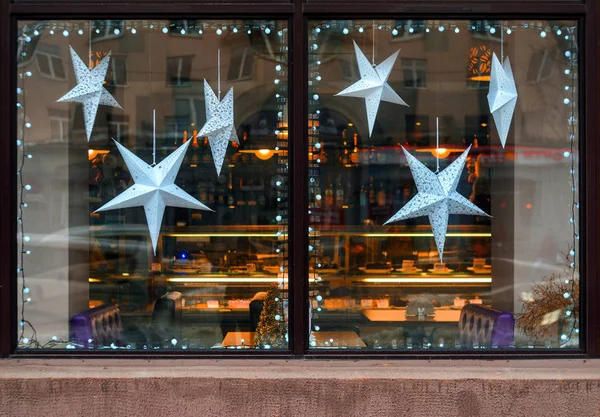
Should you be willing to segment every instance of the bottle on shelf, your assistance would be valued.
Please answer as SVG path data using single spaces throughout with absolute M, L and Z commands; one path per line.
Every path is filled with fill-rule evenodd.
M 325 207 L 329 209 L 333 207 L 335 202 L 334 199 L 333 185 L 330 183 L 328 187 L 325 191 Z

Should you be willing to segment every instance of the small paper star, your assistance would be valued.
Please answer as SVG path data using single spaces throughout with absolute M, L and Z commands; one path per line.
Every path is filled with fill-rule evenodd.
M 214 163 L 218 175 L 220 175 L 221 170 L 229 142 L 239 143 L 234 123 L 234 96 L 232 87 L 221 102 L 205 79 L 204 81 L 205 102 L 206 114 L 206 122 L 199 134 L 201 136 L 208 136 Z
M 492 60 L 491 75 L 488 97 L 487 95 L 490 110 L 493 116 L 502 146 L 505 147 L 507 138 L 515 108 L 518 95 L 514 78 L 508 57 L 504 62 L 504 67 L 500 62 L 494 52 Z
M 335 95 L 338 96 L 343 96 L 364 98 L 366 107 L 369 130 L 369 137 L 371 136 L 381 100 L 382 101 L 408 106 L 389 85 L 387 81 L 400 50 L 397 51 L 380 64 L 375 67 L 370 63 L 358 46 L 354 40 L 353 42 L 361 79 L 352 85 Z
M 433 172 L 414 157 L 403 147 L 402 147 L 418 190 L 417 194 L 403 207 L 384 224 L 386 224 L 415 217 L 428 216 L 434 236 L 440 260 L 442 261 L 448 222 L 449 214 L 456 214 L 482 216 L 491 217 L 456 191 L 457 186 L 470 148 L 470 146 L 455 161 L 438 174 Z
M 172 153 L 160 163 L 153 167 L 149 165 L 115 140 L 115 142 L 134 180 L 135 184 L 103 206 L 95 212 L 140 206 L 144 207 L 153 248 L 155 255 L 164 212 L 166 206 L 213 211 L 174 184 L 174 182 L 191 141 L 188 141 Z
M 106 89 L 103 85 L 109 65 L 110 59 L 110 51 L 93 69 L 89 69 L 81 60 L 73 48 L 69 46 L 77 84 L 72 90 L 58 100 L 56 102 L 74 102 L 83 104 L 83 112 L 87 139 L 89 142 L 90 139 L 99 105 L 106 105 L 114 107 L 121 108 L 119 104 Z

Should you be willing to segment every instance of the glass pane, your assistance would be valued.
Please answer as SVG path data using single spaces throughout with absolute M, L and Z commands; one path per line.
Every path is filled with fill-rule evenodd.
M 285 21 L 181 21 L 116 20 L 20 22 L 19 28 L 18 126 L 19 196 L 19 294 L 19 348 L 172 350 L 215 349 L 287 349 L 288 297 L 287 243 L 288 177 L 287 127 L 287 26 Z M 224 80 L 239 49 L 247 51 L 238 73 L 245 79 L 243 84 Z M 31 61 L 28 54 L 50 51 Z M 84 83 L 86 95 L 73 88 Z
M 347 20 L 309 22 L 309 139 L 310 281 L 311 323 L 310 344 L 314 349 L 331 348 L 401 350 L 579 348 L 579 187 L 578 62 L 577 26 L 574 21 L 516 21 Z

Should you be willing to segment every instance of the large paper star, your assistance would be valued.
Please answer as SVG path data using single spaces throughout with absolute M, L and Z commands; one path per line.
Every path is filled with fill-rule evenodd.
M 89 142 L 90 139 L 99 105 L 106 105 L 119 108 L 121 107 L 108 91 L 104 88 L 103 84 L 108 70 L 110 59 L 110 51 L 93 69 L 89 69 L 82 61 L 72 47 L 69 46 L 77 84 L 72 90 L 58 100 L 56 102 L 75 102 L 83 104 L 83 112 L 87 139 Z
M 408 106 L 389 85 L 387 81 L 400 50 L 397 51 L 380 64 L 375 67 L 370 63 L 358 46 L 354 40 L 353 42 L 361 79 L 352 85 L 335 95 L 342 96 L 364 98 L 366 107 L 369 130 L 369 137 L 371 136 L 381 100 L 382 101 Z
M 174 184 L 175 179 L 177 175 L 185 154 L 191 141 L 188 141 L 172 153 L 160 163 L 153 167 L 149 165 L 119 143 L 115 142 L 134 180 L 135 184 L 103 206 L 95 212 L 140 206 L 144 207 L 153 248 L 155 254 L 164 212 L 166 206 L 213 211 Z
M 221 170 L 229 142 L 239 143 L 234 123 L 234 96 L 232 87 L 221 102 L 205 79 L 204 85 L 206 116 L 206 122 L 199 134 L 201 136 L 208 136 L 214 163 L 218 175 L 220 175 Z
M 416 217 L 428 216 L 434 236 L 440 260 L 442 262 L 449 214 L 456 214 L 482 216 L 490 216 L 484 212 L 456 191 L 457 186 L 470 148 L 470 146 L 455 161 L 438 174 L 433 172 L 414 157 L 408 151 L 402 147 L 415 181 L 418 192 L 410 201 L 384 224 Z
M 500 139 L 503 147 L 505 146 L 513 115 L 518 95 L 514 78 L 508 57 L 504 61 L 504 65 L 502 65 L 494 52 L 492 60 L 491 75 L 488 97 L 487 95 L 490 110 L 493 116 Z

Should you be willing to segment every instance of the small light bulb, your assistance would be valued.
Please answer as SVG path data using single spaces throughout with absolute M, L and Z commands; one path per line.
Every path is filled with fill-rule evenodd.
M 438 29 L 441 33 L 442 32 L 445 30 L 444 26 L 439 26 Z
M 28 154 L 27 157 L 28 159 L 32 159 L 33 156 L 30 154 Z
M 570 293 L 566 292 L 566 294 L 565 292 L 563 296 L 566 300 L 567 299 L 570 297 Z
M 68 37 L 69 36 L 69 32 L 66 30 L 64 30 L 62 34 L 63 34 L 64 37 Z
M 567 98 L 566 98 L 563 100 L 564 104 L 569 104 L 570 102 L 571 101 Z
M 398 34 L 398 31 L 395 27 L 392 31 L 392 35 L 395 36 L 399 35 Z
M 27 298 L 26 299 L 25 301 L 28 303 L 31 302 L 31 298 L 29 297 Z
M 29 343 L 29 339 L 28 338 L 24 338 L 23 341 L 24 344 L 28 344 Z
M 248 29 L 247 32 L 247 34 L 251 34 L 251 29 Z
M 317 295 L 316 298 L 317 301 L 322 301 L 323 299 L 324 298 L 320 295 Z
M 171 344 L 174 346 L 176 346 L 178 342 L 177 339 L 173 338 L 171 341 Z
M 280 80 L 279 79 L 275 79 L 274 82 L 274 84 L 279 84 L 280 82 Z
M 570 156 L 570 152 L 569 151 L 565 151 L 563 154 L 565 158 L 569 157 Z
M 276 68 L 275 66 L 276 71 L 281 71 L 282 69 L 282 67 L 279 63 L 277 66 L 276 64 Z
M 569 50 L 565 51 L 565 55 L 566 57 L 570 57 L 571 55 L 571 51 L 567 51 Z
M 132 34 L 136 34 L 137 32 L 138 31 L 134 28 L 132 28 L 131 31 Z
M 566 334 L 562 334 L 560 338 L 562 339 L 560 340 L 566 341 L 568 338 Z
M 562 32 L 559 28 L 556 32 L 556 33 L 558 36 L 562 35 Z
M 347 35 L 349 32 L 350 31 L 346 28 L 344 28 L 342 32 L 343 32 L 344 35 Z
M 414 28 L 412 27 L 411 27 L 408 29 L 409 33 L 413 33 L 414 32 Z
M 28 294 L 30 291 L 31 290 L 27 287 L 26 287 L 23 289 L 23 293 Z
M 264 30 L 267 35 L 271 33 L 271 29 L 267 27 L 268 28 L 264 28 L 266 29 Z
M 34 30 L 33 34 L 36 36 L 39 36 L 39 31 L 38 30 Z
M 276 186 L 279 186 L 277 187 L 281 186 L 282 182 L 280 181 L 276 181 Z
M 163 27 L 162 30 L 163 33 L 166 34 L 169 32 L 169 31 L 167 27 Z
M 363 33 L 364 32 L 364 28 L 363 27 L 359 27 L 359 29 L 358 29 L 360 33 Z
M 281 317 L 278 313 L 276 316 L 275 314 L 275 319 L 276 321 L 280 321 L 281 319 Z
M 491 34 L 495 34 L 496 30 L 494 27 L 491 27 L 489 31 Z
M 546 33 L 546 32 L 542 30 L 540 34 L 541 37 L 544 38 L 545 38 L 547 34 Z
M 506 31 L 506 33 L 510 35 L 512 32 L 512 31 L 509 27 Z
M 219 28 L 216 30 L 216 34 L 220 36 L 222 34 L 222 30 L 223 29 Z
M 322 198 L 323 197 L 319 194 L 318 194 L 315 196 L 316 200 L 320 201 Z
M 49 31 L 50 35 L 54 35 L 54 33 L 55 33 L 53 29 L 52 29 Z
M 29 242 L 30 241 L 30 237 L 28 236 L 24 236 L 23 240 L 26 242 Z
M 233 33 L 237 33 L 238 32 L 238 28 L 236 27 L 235 27 L 232 29 Z
M 570 73 L 570 69 L 565 69 L 564 73 L 567 75 L 571 74 Z
M 25 125 L 26 128 L 31 128 L 32 124 L 29 122 L 28 121 Z
M 314 94 L 313 97 L 314 100 L 318 100 L 319 99 L 319 95 L 318 94 Z
M 322 79 L 322 78 L 320 75 L 315 78 L 317 82 L 318 81 L 321 81 Z
M 282 216 L 281 215 L 277 215 L 276 218 L 276 219 L 278 222 L 282 220 Z
M 570 256 L 574 256 L 575 255 L 575 251 L 573 250 L 572 250 L 569 252 Z
M 460 31 L 460 30 L 457 26 L 454 30 L 455 33 L 459 33 Z M 443 344 L 439 345 L 442 346 L 443 346 Z
M 32 186 L 28 184 L 24 186 L 25 190 L 30 191 L 32 188 Z
M 83 33 L 84 33 L 82 29 L 79 29 L 78 32 L 79 35 L 83 35 Z

